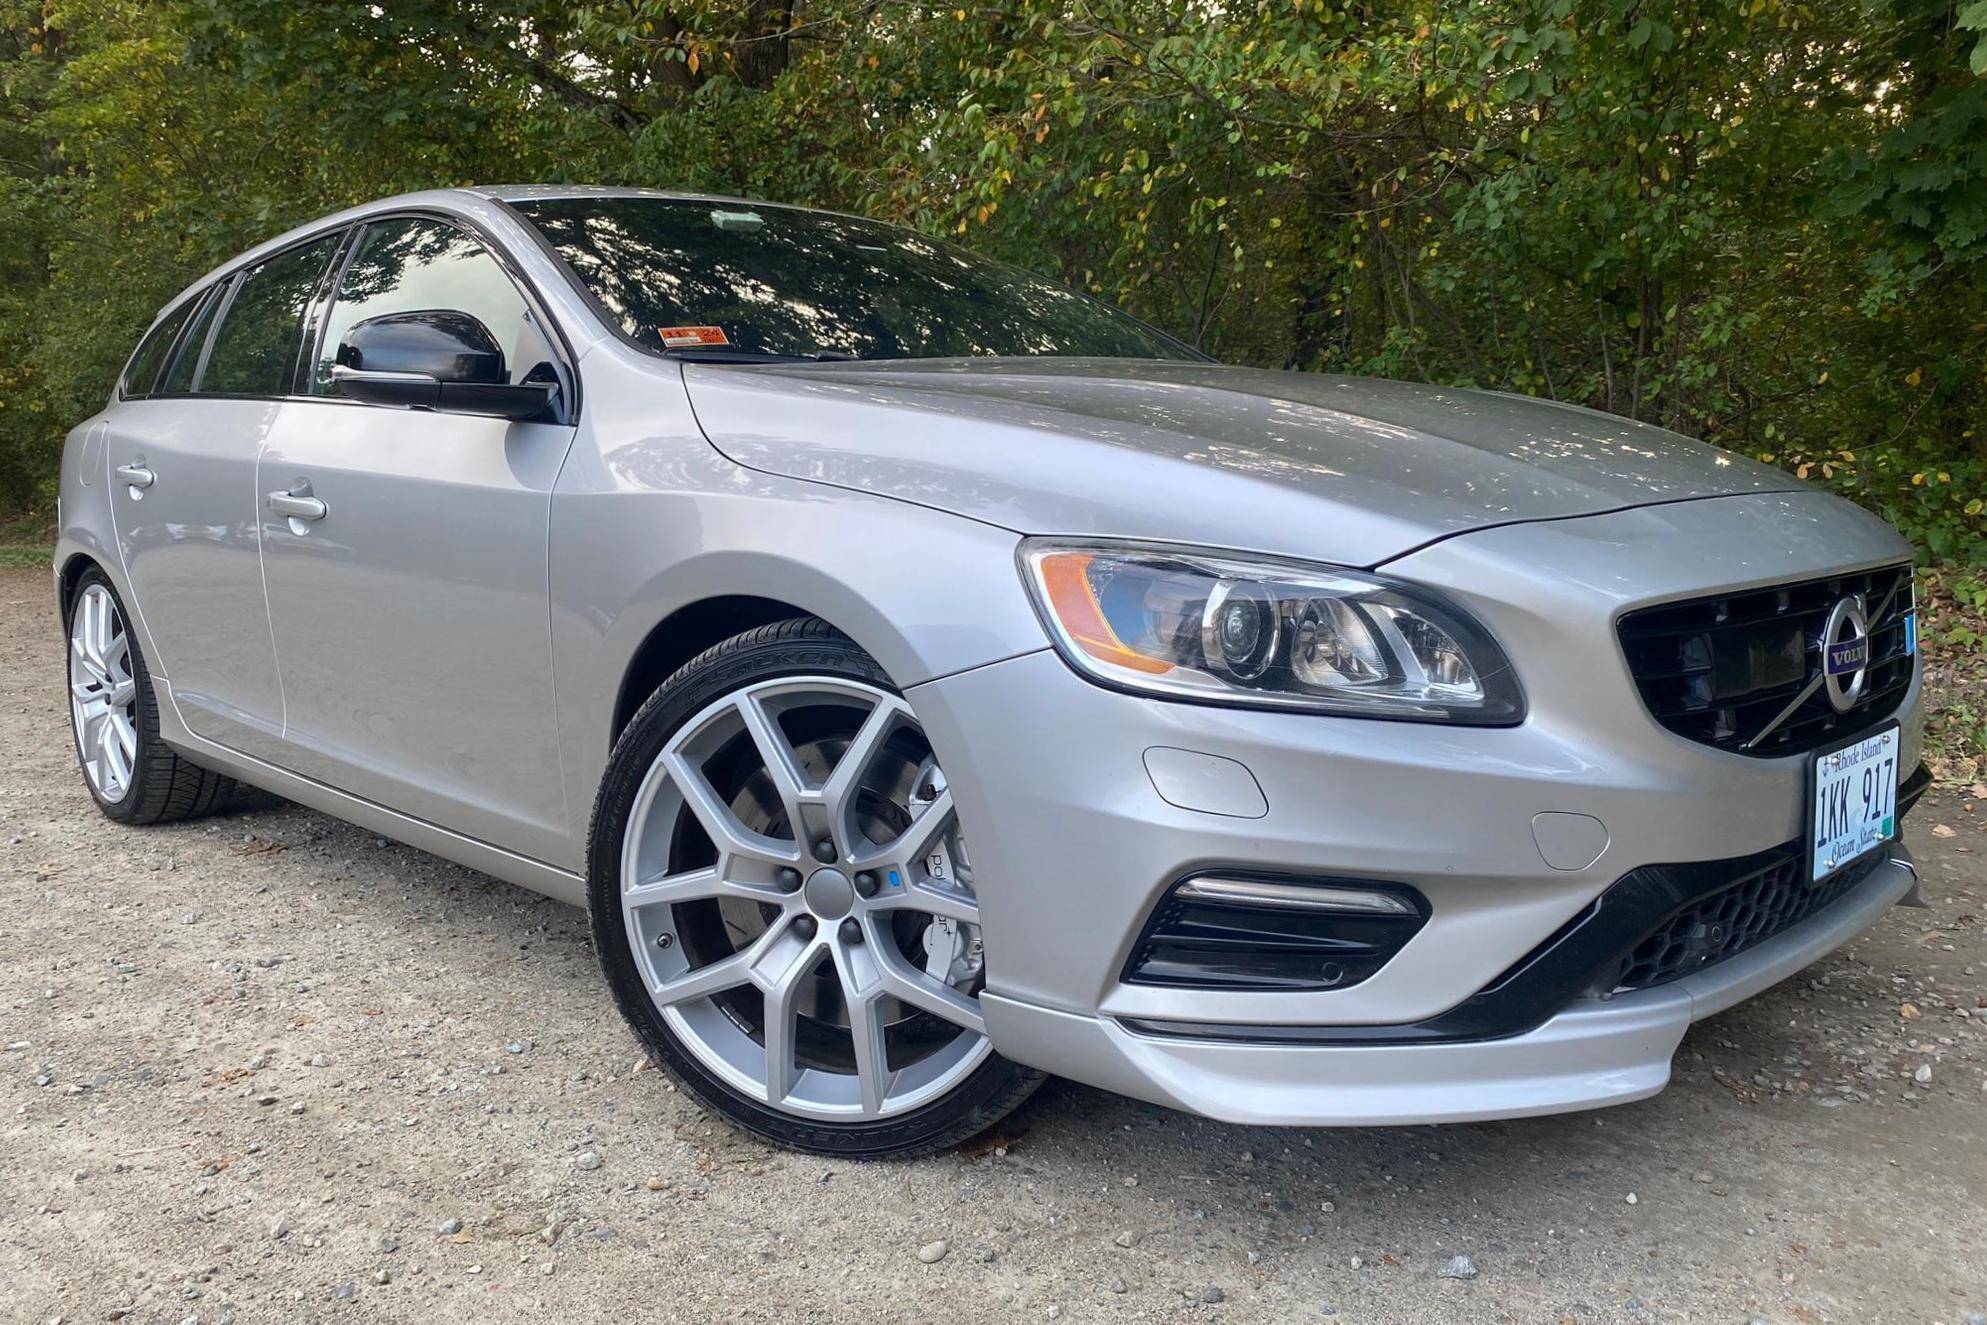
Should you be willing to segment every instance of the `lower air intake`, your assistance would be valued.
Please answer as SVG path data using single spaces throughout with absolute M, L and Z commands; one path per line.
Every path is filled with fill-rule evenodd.
M 1805 881 L 1806 857 L 1795 847 L 1774 862 L 1683 908 L 1657 927 L 1621 958 L 1614 992 L 1644 989 L 1667 983 L 1737 955 L 1801 923 L 1855 890 L 1889 854 L 1881 851 L 1810 887 Z
M 1427 921 L 1429 907 L 1420 894 L 1402 884 L 1227 874 L 1192 878 L 1172 888 L 1153 911 L 1122 976 L 1127 983 L 1203 989 L 1304 991 L 1344 988 L 1369 978 L 1390 960 Z

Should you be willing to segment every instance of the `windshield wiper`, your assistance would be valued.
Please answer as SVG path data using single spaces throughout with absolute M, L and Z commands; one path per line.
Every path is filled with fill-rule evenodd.
M 792 354 L 719 346 L 665 347 L 661 352 L 664 356 L 691 362 L 712 363 L 794 363 L 856 361 L 859 356 L 843 351 L 832 350 L 811 354 Z

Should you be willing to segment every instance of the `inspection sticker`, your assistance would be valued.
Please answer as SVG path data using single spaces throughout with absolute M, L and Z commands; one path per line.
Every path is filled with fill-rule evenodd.
M 710 346 L 727 346 L 730 342 L 722 328 L 714 326 L 658 327 L 658 333 L 665 348 L 676 348 Z

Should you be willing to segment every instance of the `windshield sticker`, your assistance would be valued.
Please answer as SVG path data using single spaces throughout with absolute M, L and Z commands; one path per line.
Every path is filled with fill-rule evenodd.
M 756 231 L 764 225 L 764 219 L 758 212 L 714 209 L 710 212 L 711 221 L 721 230 Z
M 715 326 L 689 326 L 685 327 L 658 327 L 658 333 L 664 348 L 678 348 L 708 346 L 725 346 L 731 344 L 722 328 Z

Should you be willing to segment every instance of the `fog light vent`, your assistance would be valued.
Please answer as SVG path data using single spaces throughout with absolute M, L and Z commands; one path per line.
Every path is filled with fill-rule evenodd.
M 1211 989 L 1318 990 L 1345 988 L 1369 977 L 1393 957 L 1426 922 L 1429 906 L 1418 892 L 1402 884 L 1360 880 L 1318 879 L 1225 872 L 1196 875 L 1174 886 L 1155 907 L 1123 975 L 1127 983 Z

